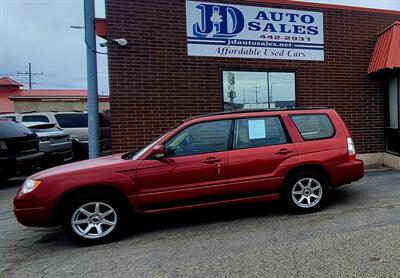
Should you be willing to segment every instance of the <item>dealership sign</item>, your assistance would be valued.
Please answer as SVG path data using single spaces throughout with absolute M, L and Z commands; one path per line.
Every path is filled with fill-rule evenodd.
M 222 4 L 193 1 L 186 1 L 187 39 L 188 56 L 197 56 L 230 57 L 272 59 L 303 60 L 309 60 L 324 61 L 323 13 L 262 7 Z

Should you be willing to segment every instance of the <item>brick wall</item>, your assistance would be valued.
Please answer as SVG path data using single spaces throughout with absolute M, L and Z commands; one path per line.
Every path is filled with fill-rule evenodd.
M 335 108 L 341 115 L 351 130 L 359 153 L 383 152 L 384 148 L 384 83 L 380 78 L 367 75 L 368 65 L 372 56 L 378 32 L 400 18 L 400 15 L 308 7 L 259 3 L 247 1 L 231 1 L 219 0 L 214 2 L 317 11 L 324 13 L 325 61 L 301 61 L 200 57 L 187 56 L 186 35 L 185 1 L 171 0 L 132 1 L 118 0 L 106 0 L 106 6 L 108 37 L 113 38 L 126 38 L 129 43 L 125 48 L 110 46 L 108 50 L 111 106 L 113 152 L 117 152 L 141 147 L 172 127 L 178 122 L 187 117 L 221 110 L 220 70 L 224 68 L 265 69 L 295 70 L 297 74 L 297 100 L 299 106 L 329 106 Z

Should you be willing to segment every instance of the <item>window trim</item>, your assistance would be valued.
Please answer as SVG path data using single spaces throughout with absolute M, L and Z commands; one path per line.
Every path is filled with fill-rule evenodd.
M 217 119 L 215 120 L 198 122 L 187 126 L 176 133 L 170 138 L 164 142 L 162 143 L 166 151 L 166 146 L 168 142 L 169 142 L 175 138 L 182 132 L 187 129 L 195 125 L 213 122 L 224 121 L 228 121 L 230 122 L 229 131 L 227 142 L 227 149 L 218 151 L 206 152 L 191 154 L 172 156 L 165 155 L 165 158 L 176 158 L 181 157 L 192 156 L 210 153 L 216 153 L 230 151 L 231 149 L 231 140 L 233 140 L 232 133 L 232 126 L 234 122 L 234 119 Z
M 336 137 L 336 132 L 337 134 L 336 128 L 331 118 L 328 113 L 307 113 L 303 114 L 293 114 L 289 115 L 290 119 L 293 123 L 296 129 L 300 135 L 304 142 L 309 141 L 324 140 L 331 139 L 335 137 Z M 331 136 L 327 137 L 316 138 L 310 139 L 305 139 L 294 121 L 292 118 L 294 116 L 314 116 L 312 115 L 326 116 L 330 123 L 333 129 L 333 132 Z
M 288 69 L 266 68 L 249 68 L 229 67 L 220 67 L 219 71 L 220 91 L 220 96 L 219 94 L 220 100 L 219 102 L 220 106 L 220 111 L 225 111 L 224 108 L 224 96 L 223 79 L 223 75 L 224 71 L 234 71 L 253 72 L 265 72 L 274 73 L 272 72 L 281 73 L 294 73 L 295 89 L 295 107 L 298 107 L 298 71 L 295 69 Z
M 235 118 L 234 120 L 232 134 L 232 146 L 231 150 L 240 150 L 258 148 L 262 148 L 275 146 L 282 145 L 292 144 L 293 143 L 292 139 L 282 118 L 281 115 L 261 115 L 259 116 L 245 117 Z M 254 146 L 250 147 L 242 148 L 235 148 L 234 139 L 236 134 L 235 131 L 236 121 L 239 120 L 248 119 L 265 118 L 269 118 L 267 117 L 272 117 L 277 118 L 280 122 L 285 136 L 287 141 L 286 143 L 273 144 L 269 145 Z

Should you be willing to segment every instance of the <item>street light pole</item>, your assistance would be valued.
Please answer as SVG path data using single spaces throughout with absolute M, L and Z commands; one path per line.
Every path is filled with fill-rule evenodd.
M 99 157 L 100 155 L 99 121 L 98 100 L 98 90 L 97 71 L 96 48 L 96 39 L 94 22 L 95 16 L 95 7 L 94 0 L 84 0 L 84 10 L 85 32 L 85 40 L 87 59 L 87 88 L 88 124 L 89 159 Z

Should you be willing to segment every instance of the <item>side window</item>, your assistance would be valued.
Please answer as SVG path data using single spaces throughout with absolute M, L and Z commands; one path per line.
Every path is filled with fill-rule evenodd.
M 43 115 L 25 115 L 27 116 L 22 116 L 22 122 L 49 122 L 49 120 L 47 116 Z
M 229 141 L 229 137 L 231 124 L 231 120 L 223 120 L 219 121 L 214 121 L 196 124 L 189 127 L 180 132 L 165 144 L 165 148 L 167 156 L 181 156 L 205 153 L 223 151 L 228 149 Z
M 327 115 L 323 114 L 309 114 L 307 115 L 297 115 L 291 116 L 291 118 L 305 141 L 306 140 L 325 139 L 330 138 L 334 136 L 335 131 L 330 120 Z
M 254 118 L 250 118 L 240 119 L 236 120 L 235 129 L 234 149 L 249 148 L 263 146 L 268 146 L 288 143 L 288 139 L 285 133 L 281 122 L 279 117 L 275 117 Z

